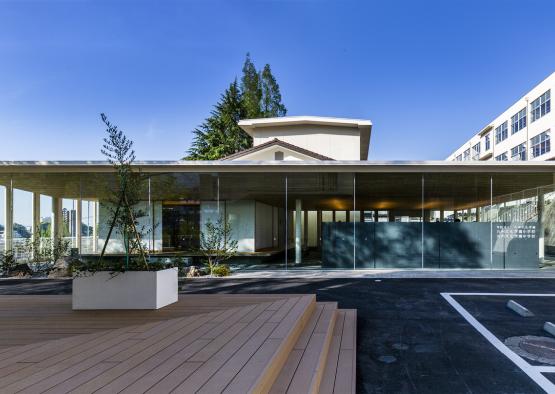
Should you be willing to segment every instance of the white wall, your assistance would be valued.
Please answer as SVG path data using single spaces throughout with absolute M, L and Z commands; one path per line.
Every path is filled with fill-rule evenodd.
M 150 246 L 154 234 L 154 250 L 158 251 L 162 251 L 162 206 L 161 202 L 152 202 L 152 206 L 154 217 L 154 223 L 157 224 L 153 232 L 145 236 L 143 240 L 146 245 Z M 109 229 L 110 212 L 105 203 L 99 203 L 98 224 L 98 252 L 102 251 Z M 125 251 L 121 234 L 115 228 L 112 233 L 105 253 L 124 253 Z M 138 219 L 139 226 L 144 226 L 145 231 L 152 229 L 152 216 L 145 216 Z M 148 213 L 148 201 L 137 203 L 136 209 Z
M 555 118 L 553 104 L 555 89 L 555 73 L 553 73 L 518 100 L 490 123 L 494 127 L 489 131 L 491 142 L 491 150 L 485 151 L 485 136 L 481 137 L 477 134 L 472 137 L 460 147 L 451 154 L 446 160 L 453 161 L 459 155 L 463 155 L 464 151 L 469 148 L 471 149 L 476 143 L 481 142 L 481 152 L 480 157 L 484 157 L 491 152 L 492 156 L 489 160 L 495 160 L 495 157 L 507 151 L 508 159 L 511 160 L 511 148 L 515 147 L 522 143 L 528 143 L 527 160 L 541 161 L 552 159 L 555 155 L 555 145 L 552 148 L 550 153 L 532 159 L 530 152 L 530 139 L 535 136 L 549 129 L 550 129 L 553 139 L 555 131 Z M 552 108 L 550 113 L 531 123 L 530 103 L 551 88 L 552 104 Z M 511 117 L 521 110 L 526 107 L 527 109 L 527 120 L 528 130 L 525 128 L 511 135 Z M 508 138 L 496 145 L 495 142 L 495 128 L 506 121 L 508 122 Z
M 242 156 L 241 156 L 234 160 L 243 160 L 266 161 L 270 161 L 275 160 L 275 152 L 283 152 L 284 156 L 283 161 L 296 161 L 311 160 L 315 160 L 313 157 L 302 154 L 280 146 L 273 146 L 265 149 Z
M 283 126 L 272 126 L 255 129 L 253 144 L 255 146 L 270 141 L 275 138 L 337 160 L 360 160 L 360 133 L 358 128 L 333 126 L 311 125 L 292 125 L 287 127 Z
M 250 200 L 238 201 L 226 201 L 226 212 L 228 223 L 230 223 L 232 230 L 232 235 L 238 242 L 238 251 L 243 252 L 253 252 L 255 249 L 254 241 L 255 237 L 255 206 L 254 201 Z

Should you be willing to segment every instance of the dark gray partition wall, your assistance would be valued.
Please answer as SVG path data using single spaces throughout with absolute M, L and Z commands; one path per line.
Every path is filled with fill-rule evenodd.
M 551 187 L 537 187 L 552 180 L 552 174 L 433 173 L 429 174 L 356 174 L 356 209 L 361 211 L 361 220 L 353 225 L 331 222 L 322 224 L 322 268 L 360 268 L 501 269 L 520 269 L 537 268 L 544 259 L 544 245 L 550 256 L 555 256 L 555 237 L 550 231 L 555 223 L 555 190 Z M 385 210 L 387 214 L 383 221 L 379 221 L 375 212 Z
M 363 221 L 354 227 L 355 235 L 355 267 L 360 268 L 422 268 L 422 218 L 423 214 L 422 205 L 422 175 L 417 173 L 408 174 L 382 173 L 364 174 L 360 173 L 355 176 L 356 188 L 355 200 L 357 208 L 363 212 L 373 212 L 372 221 Z M 379 216 L 380 211 L 385 214 Z
M 344 173 L 291 173 L 286 176 L 287 189 L 286 198 L 289 232 L 291 240 L 287 255 L 288 268 L 310 269 L 331 268 L 354 269 L 354 224 L 360 220 L 360 213 L 355 211 L 354 188 L 354 173 Z

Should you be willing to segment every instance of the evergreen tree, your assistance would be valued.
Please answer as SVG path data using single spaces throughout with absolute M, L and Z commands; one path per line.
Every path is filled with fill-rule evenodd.
M 251 60 L 249 52 L 248 52 L 242 69 L 241 88 L 243 105 L 245 109 L 247 118 L 261 118 L 260 103 L 262 95 L 260 80 L 260 76 Z
M 279 86 L 267 63 L 260 74 L 256 69 L 248 52 L 242 69 L 242 75 L 240 84 L 235 80 L 221 96 L 219 102 L 215 105 L 208 118 L 198 127 L 193 132 L 194 136 L 192 144 L 188 151 L 187 160 L 216 160 L 248 148 L 252 146 L 252 138 L 239 127 L 238 123 L 241 119 L 285 116 L 286 109 L 282 102 Z
M 269 64 L 266 64 L 261 74 L 260 78 L 261 92 L 260 109 L 262 117 L 278 117 L 285 116 L 287 111 L 285 106 L 281 101 L 281 95 L 279 87 L 275 78 L 272 74 L 271 69 Z
M 194 130 L 194 139 L 191 147 L 188 152 L 189 156 L 185 159 L 192 160 L 215 160 L 248 148 L 252 145 L 252 138 L 239 127 L 238 123 L 240 119 L 246 118 L 246 114 L 240 90 L 237 81 L 234 81 L 222 95 L 219 101 L 211 112 L 210 117 L 205 120 L 201 126 Z

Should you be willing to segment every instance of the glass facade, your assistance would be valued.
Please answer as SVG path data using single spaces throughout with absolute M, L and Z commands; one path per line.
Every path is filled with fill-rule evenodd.
M 331 165 L 329 171 L 279 171 L 259 172 L 237 169 L 215 172 L 174 172 L 156 173 L 143 170 L 136 196 L 137 223 L 151 259 L 179 259 L 186 264 L 200 264 L 199 248 L 207 223 L 223 220 L 230 224 L 232 236 L 237 242 L 237 254 L 229 262 L 235 269 L 361 269 L 384 268 L 537 268 L 547 261 L 555 260 L 555 191 L 553 172 L 518 173 L 432 172 L 367 172 L 347 171 Z M 124 243 L 116 228 L 107 243 L 111 215 L 117 202 L 113 201 L 114 176 L 111 172 L 45 173 L 0 174 L 0 248 L 14 251 L 19 258 L 28 258 L 22 245 L 31 240 L 46 240 L 56 237 L 64 238 L 83 256 L 93 258 L 104 249 L 109 256 L 124 253 Z

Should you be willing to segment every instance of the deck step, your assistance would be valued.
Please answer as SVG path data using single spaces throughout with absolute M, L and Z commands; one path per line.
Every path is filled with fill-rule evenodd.
M 328 352 L 333 334 L 337 312 L 337 303 L 333 302 L 328 302 L 324 303 L 317 303 L 315 310 L 293 349 L 270 391 L 271 394 L 277 394 L 284 393 L 295 394 L 318 393 L 327 359 Z
M 191 314 L 139 324 L 122 324 L 117 328 L 7 348 L 0 351 L 0 385 L 2 393 L 115 393 L 232 393 L 313 393 L 324 392 L 347 393 L 355 389 L 355 358 L 356 310 L 339 310 L 334 302 L 317 303 L 314 294 L 273 296 L 239 300 L 233 308 L 226 307 L 209 313 Z
M 341 309 L 337 311 L 337 318 L 331 342 L 327 360 L 319 392 L 322 394 L 328 394 L 335 393 L 340 394 L 355 393 L 356 389 L 356 338 L 357 314 L 355 309 Z

